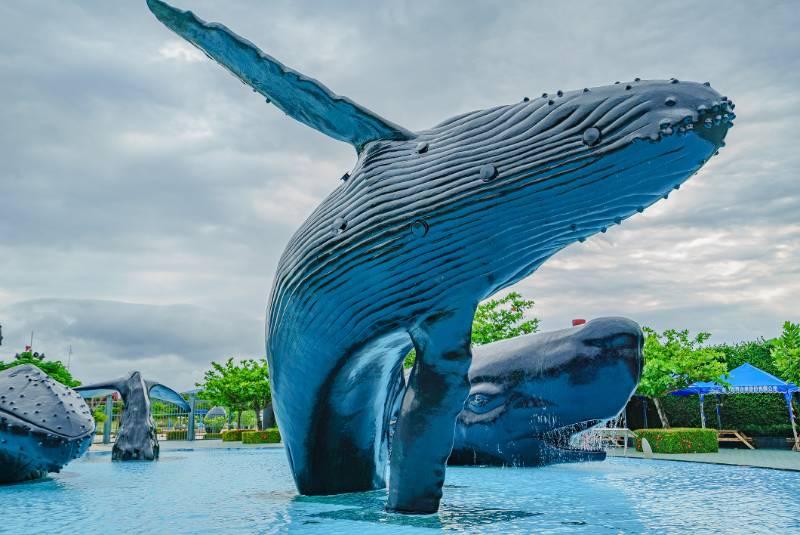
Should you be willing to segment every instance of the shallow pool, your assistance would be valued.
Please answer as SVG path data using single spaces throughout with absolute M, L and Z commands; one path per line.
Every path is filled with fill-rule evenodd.
M 164 451 L 160 462 L 112 463 L 109 454 L 91 454 L 67 466 L 65 471 L 43 481 L 0 487 L 0 533 L 209 533 L 406 534 L 435 532 L 489 533 L 781 533 L 800 532 L 800 472 L 795 472 L 678 462 L 611 459 L 604 462 L 523 469 L 449 467 L 447 473 L 445 493 L 440 514 L 420 517 L 384 513 L 386 491 L 326 497 L 297 497 L 283 449 L 202 449 Z

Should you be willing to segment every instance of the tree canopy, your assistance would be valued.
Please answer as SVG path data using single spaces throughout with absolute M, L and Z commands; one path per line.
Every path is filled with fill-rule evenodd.
M 204 382 L 196 384 L 204 389 L 203 396 L 214 404 L 222 405 L 230 411 L 239 412 L 239 423 L 241 426 L 241 412 L 250 408 L 256 412 L 258 427 L 261 428 L 261 412 L 271 401 L 271 390 L 269 380 L 268 364 L 265 359 L 244 359 L 237 363 L 232 357 L 223 363 L 211 362 L 212 368 L 204 373 Z
M 518 292 L 512 292 L 499 299 L 491 299 L 478 306 L 473 320 L 471 341 L 473 345 L 481 345 L 517 336 L 537 332 L 539 325 L 539 319 L 535 318 L 525 319 L 525 312 L 534 306 L 534 301 L 524 299 Z M 409 368 L 413 366 L 416 355 L 414 349 L 404 358 L 404 367 Z
M 0 361 L 0 371 L 23 364 L 31 364 L 36 366 L 53 379 L 69 387 L 81 386 L 81 382 L 75 379 L 67 368 L 59 360 L 47 360 L 44 353 L 41 354 L 27 350 L 15 355 L 14 360 L 7 362 Z
M 645 326 L 644 331 L 646 337 L 643 350 L 644 365 L 637 393 L 653 399 L 664 427 L 670 426 L 659 400 L 670 392 L 684 388 L 695 382 L 702 381 L 715 381 L 726 386 L 724 379 L 727 375 L 727 367 L 724 353 L 716 348 L 702 346 L 712 336 L 706 332 L 701 332 L 691 338 L 688 330 L 669 329 L 660 334 Z
M 800 386 L 800 325 L 786 321 L 783 326 L 783 331 L 780 337 L 771 341 L 771 345 L 770 352 L 776 367 L 780 372 L 781 378 Z

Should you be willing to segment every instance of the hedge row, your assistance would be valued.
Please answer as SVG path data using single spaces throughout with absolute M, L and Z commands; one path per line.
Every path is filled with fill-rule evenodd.
M 187 430 L 170 430 L 165 432 L 166 440 L 187 440 Z
M 720 396 L 720 418 L 723 429 L 737 429 L 753 436 L 792 436 L 788 410 L 783 396 L 779 394 L 737 394 Z M 776 376 L 780 374 L 773 363 L 768 342 L 764 339 L 732 345 L 724 344 L 713 347 L 724 354 L 728 369 L 733 369 L 747 362 Z M 668 395 L 660 399 L 672 426 L 681 427 L 701 427 L 698 396 L 681 397 Z M 642 413 L 642 400 L 634 397 L 629 404 L 627 414 L 629 427 L 654 427 L 661 426 L 653 402 L 648 401 L 647 419 L 645 423 Z M 715 396 L 706 396 L 704 408 L 707 427 L 717 427 L 716 404 Z M 798 407 L 796 396 L 795 407 Z
M 642 451 L 642 439 L 647 439 L 654 453 L 713 453 L 718 451 L 718 439 L 716 430 L 710 429 L 678 428 L 668 429 L 644 429 L 636 430 L 636 451 Z
M 246 444 L 277 443 L 281 443 L 281 439 L 279 431 L 277 428 L 272 428 L 261 431 L 246 431 L 242 433 L 242 442 Z
M 220 439 L 222 438 L 222 434 L 220 433 L 206 433 L 203 437 L 204 440 Z
M 242 430 L 227 430 L 221 432 L 221 437 L 223 441 L 242 441 Z

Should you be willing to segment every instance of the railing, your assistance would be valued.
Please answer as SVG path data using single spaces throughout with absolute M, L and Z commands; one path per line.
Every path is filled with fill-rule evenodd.
M 206 433 L 204 418 L 213 405 L 210 401 L 189 397 L 190 412 L 184 411 L 174 404 L 153 400 L 151 404 L 151 415 L 156 427 L 158 440 L 191 440 L 202 439 Z M 99 442 L 98 437 L 105 445 L 113 442 L 121 425 L 123 406 L 122 402 L 113 402 L 112 396 L 105 398 L 106 420 L 96 436 L 95 442 Z

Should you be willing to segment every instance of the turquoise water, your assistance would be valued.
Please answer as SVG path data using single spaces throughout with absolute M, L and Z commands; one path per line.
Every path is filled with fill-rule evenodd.
M 448 467 L 444 500 L 439 515 L 419 517 L 384 513 L 386 491 L 326 497 L 297 497 L 283 450 L 275 449 L 164 450 L 161 462 L 112 463 L 108 454 L 91 454 L 67 466 L 65 471 L 43 481 L 0 487 L 0 533 L 200 533 L 405 534 L 445 532 L 493 534 L 536 533 L 800 533 L 800 473 L 694 463 L 612 459 L 603 462 L 524 469 Z

